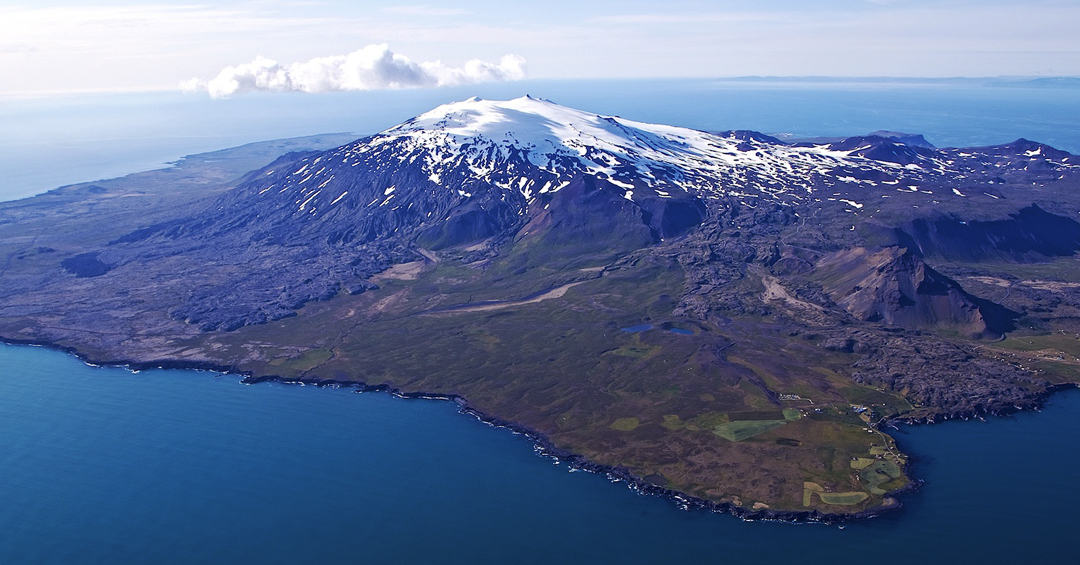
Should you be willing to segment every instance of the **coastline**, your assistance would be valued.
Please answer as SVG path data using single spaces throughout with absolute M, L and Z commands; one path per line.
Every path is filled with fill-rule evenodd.
M 583 456 L 557 447 L 543 434 L 518 423 L 487 414 L 470 406 L 466 398 L 457 395 L 423 392 L 406 392 L 386 384 L 372 385 L 356 381 L 341 381 L 330 379 L 294 379 L 266 375 L 257 377 L 246 376 L 240 381 L 244 384 L 257 384 L 262 382 L 352 388 L 358 393 L 379 392 L 406 400 L 440 400 L 453 402 L 459 406 L 461 412 L 493 427 L 505 429 L 529 439 L 538 455 L 556 460 L 572 469 L 589 472 L 604 476 L 613 483 L 626 483 L 629 488 L 638 494 L 658 496 L 670 500 L 683 510 L 704 510 L 717 513 L 726 513 L 747 521 L 774 521 L 778 522 L 836 524 L 857 520 L 868 519 L 899 508 L 903 505 L 893 497 L 918 490 L 923 482 L 916 479 L 903 488 L 886 494 L 895 503 L 891 505 L 873 508 L 850 514 L 831 514 L 818 511 L 780 511 L 769 509 L 755 510 L 725 502 L 719 503 L 696 497 L 671 489 L 656 485 L 634 475 L 623 467 L 600 464 L 589 460 Z
M 996 406 L 985 410 L 968 410 L 951 413 L 942 413 L 920 417 L 897 417 L 882 421 L 881 424 L 896 428 L 895 424 L 918 425 L 929 425 L 954 420 L 966 421 L 976 419 L 982 420 L 988 417 L 997 417 L 1002 418 L 1022 412 L 1028 412 L 1039 411 L 1050 397 L 1059 392 L 1071 389 L 1080 389 L 1080 383 L 1066 383 L 1051 384 L 1047 388 L 1029 398 L 1024 405 L 1013 404 Z
M 819 510 L 795 511 L 766 508 L 757 510 L 727 502 L 715 502 L 654 484 L 633 474 L 627 468 L 596 463 L 581 455 L 557 447 L 542 433 L 519 423 L 488 414 L 472 407 L 466 398 L 459 395 L 419 391 L 404 391 L 386 384 L 370 384 L 360 381 L 308 378 L 288 378 L 275 375 L 255 375 L 232 366 L 206 362 L 169 360 L 137 361 L 120 359 L 100 360 L 89 357 L 76 348 L 39 340 L 14 339 L 0 336 L 0 344 L 42 347 L 70 355 L 91 366 L 120 367 L 133 371 L 168 369 L 203 371 L 242 377 L 239 383 L 251 385 L 265 382 L 353 389 L 356 393 L 381 392 L 405 400 L 440 400 L 453 402 L 459 406 L 459 411 L 493 427 L 505 429 L 529 439 L 538 455 L 552 459 L 573 469 L 601 475 L 615 483 L 622 483 L 638 494 L 656 496 L 667 499 L 683 510 L 699 510 L 727 514 L 746 521 L 763 521 L 793 523 L 839 524 L 870 519 L 902 508 L 903 504 L 897 497 L 918 491 L 925 482 L 913 476 L 908 485 L 883 495 L 890 504 L 847 514 L 826 513 Z M 911 425 L 930 424 L 951 419 L 971 419 L 962 413 L 934 419 L 884 420 L 878 426 L 899 423 Z M 1080 386 L 1067 383 L 1051 387 L 1033 399 L 1031 410 L 1036 409 L 1055 392 Z M 1015 406 L 1012 410 L 985 414 L 1003 416 L 1026 410 Z M 910 469 L 910 461 L 904 472 Z

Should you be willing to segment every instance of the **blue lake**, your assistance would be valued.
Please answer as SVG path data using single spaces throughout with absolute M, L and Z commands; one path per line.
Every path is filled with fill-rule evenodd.
M 958 422 L 910 428 L 896 436 L 919 459 L 914 472 L 928 481 L 922 492 L 904 498 L 905 508 L 875 520 L 839 526 L 746 523 L 727 515 L 682 511 L 665 499 L 643 496 L 594 474 L 573 471 L 535 454 L 528 440 L 461 414 L 452 402 L 397 399 L 386 394 L 274 384 L 242 385 L 235 376 L 189 371 L 143 371 L 90 367 L 60 352 L 25 346 L 0 347 L 0 564 L 224 563 L 512 563 L 839 562 L 869 555 L 874 563 L 997 563 L 1070 560 L 1080 548 L 1076 470 L 1080 465 L 1080 390 L 1058 394 L 1044 411 L 984 422 Z
M 655 327 L 651 324 L 641 324 L 623 328 L 619 331 L 630 333 L 637 333 L 649 330 Z

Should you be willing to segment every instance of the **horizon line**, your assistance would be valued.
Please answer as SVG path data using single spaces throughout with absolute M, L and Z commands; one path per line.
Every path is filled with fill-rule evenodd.
M 737 75 L 708 77 L 700 76 L 634 77 L 570 77 L 530 78 L 514 81 L 514 84 L 544 82 L 612 82 L 637 81 L 730 81 L 751 80 L 774 81 L 780 80 L 799 81 L 877 81 L 882 82 L 921 81 L 928 82 L 994 80 L 1008 82 L 1026 82 L 1051 79 L 1080 80 L 1080 75 L 1027 75 L 927 76 L 857 75 Z M 127 87 L 62 90 L 10 91 L 0 91 L 0 99 L 29 99 L 54 97 L 135 94 L 155 94 L 172 93 L 200 97 L 200 93 L 186 92 L 176 87 Z M 265 94 L 290 94 L 300 96 L 317 96 L 321 94 L 334 94 L 370 92 L 389 90 L 436 90 L 465 88 L 463 86 L 455 87 L 379 89 L 317 93 L 294 92 L 246 93 L 238 97 Z

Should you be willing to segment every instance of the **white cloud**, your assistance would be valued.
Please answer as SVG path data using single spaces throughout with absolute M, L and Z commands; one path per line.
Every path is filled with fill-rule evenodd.
M 187 86 L 205 86 L 218 70 L 248 61 L 253 88 L 257 71 L 269 85 L 280 70 L 287 77 L 292 64 L 325 54 L 344 54 L 366 44 L 388 43 L 408 55 L 436 84 L 481 75 L 509 75 L 499 56 L 513 52 L 529 58 L 529 78 L 696 77 L 753 75 L 950 76 L 1080 74 L 1080 0 L 784 0 L 750 3 L 733 0 L 666 0 L 661 11 L 645 0 L 516 2 L 440 0 L 357 2 L 353 0 L 231 0 L 227 2 L 195 2 L 191 0 L 45 0 L 0 2 L 0 94 L 88 91 L 172 90 L 183 77 L 202 77 Z M 283 63 L 260 72 L 254 54 L 266 54 Z M 431 69 L 419 61 L 447 61 Z M 463 64 L 476 56 L 489 64 Z M 279 87 L 306 81 L 293 78 Z
M 476 59 L 468 61 L 463 67 L 450 67 L 439 61 L 415 62 L 390 50 L 387 44 L 373 44 L 348 54 L 315 58 L 305 62 L 285 65 L 261 56 L 249 63 L 226 67 L 213 79 L 206 81 L 195 78 L 182 82 L 180 86 L 185 91 L 207 91 L 212 98 L 223 98 L 239 93 L 258 91 L 299 91 L 311 93 L 366 90 L 455 86 L 483 82 L 519 80 L 525 77 L 525 59 L 516 55 L 505 55 L 497 64 Z

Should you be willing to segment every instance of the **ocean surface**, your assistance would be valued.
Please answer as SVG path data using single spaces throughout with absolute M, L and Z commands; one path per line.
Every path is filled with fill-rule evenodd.
M 1044 411 L 988 420 L 906 428 L 895 434 L 902 447 L 916 458 L 913 474 L 928 481 L 921 492 L 903 497 L 904 508 L 873 520 L 839 526 L 746 523 L 727 515 L 681 510 L 668 500 L 640 495 L 601 476 L 573 471 L 535 454 L 528 440 L 461 414 L 451 402 L 396 399 L 388 395 L 276 384 L 241 385 L 238 376 L 189 371 L 132 371 L 88 366 L 71 356 L 38 347 L 0 346 L 0 564 L 229 563 L 781 563 L 804 562 L 941 563 L 1073 561 L 1079 551 L 1080 390 L 1055 394 Z M 799 136 L 852 135 L 883 129 L 923 134 L 937 146 L 987 145 L 1026 137 L 1080 154 L 1080 89 L 1075 84 L 993 80 L 829 80 L 744 79 L 716 81 L 526 82 L 457 89 L 319 95 L 285 94 L 240 96 L 223 102 L 177 93 L 94 95 L 0 100 L 0 201 L 30 196 L 62 184 L 106 178 L 161 166 L 184 155 L 269 139 L 329 132 L 374 133 L 446 101 L 470 97 L 509 98 L 527 93 L 591 111 L 708 130 L 746 129 Z
M 269 383 L 242 385 L 237 376 L 178 370 L 131 371 L 89 366 L 66 354 L 42 348 L 0 345 L 0 564 L 385 563 L 466 564 L 553 563 L 821 563 L 868 562 L 880 564 L 1070 562 L 1080 550 L 1077 473 L 1080 468 L 1080 390 L 1057 394 L 1044 411 L 997 419 L 906 428 L 896 437 L 918 459 L 914 472 L 928 482 L 922 491 L 905 497 L 902 510 L 868 521 L 837 526 L 744 522 L 728 515 L 682 510 L 666 499 L 641 495 L 597 475 L 569 470 L 535 454 L 526 438 L 482 424 L 447 401 L 401 400 L 387 394 Z
M 162 166 L 185 155 L 237 146 L 245 143 L 323 133 L 354 132 L 359 136 L 375 133 L 442 104 L 475 96 L 492 99 L 507 99 L 530 94 L 584 110 L 636 120 L 713 131 L 748 129 L 770 134 L 802 137 L 858 135 L 880 130 L 920 133 L 936 146 L 973 146 L 1006 143 L 1024 136 L 1080 155 L 1080 80 L 1057 81 L 985 79 L 750 79 L 715 80 L 531 81 L 477 85 L 462 88 L 320 94 L 286 93 L 247 94 L 224 100 L 177 92 L 73 95 L 31 98 L 0 98 L 0 201 L 26 197 L 66 184 L 109 178 Z

